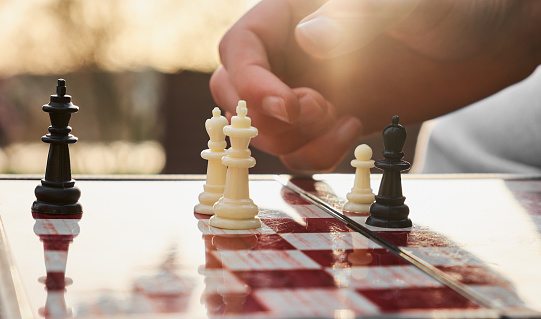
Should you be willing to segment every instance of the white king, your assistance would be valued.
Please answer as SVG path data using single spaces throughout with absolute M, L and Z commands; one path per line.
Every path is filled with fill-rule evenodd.
M 246 101 L 240 100 L 236 109 L 237 115 L 232 117 L 231 121 L 231 125 L 224 127 L 223 131 L 230 139 L 231 146 L 226 155 L 222 159 L 222 164 L 227 166 L 227 170 L 224 194 L 222 198 L 214 205 L 214 215 L 210 220 L 210 225 L 216 227 L 230 229 L 250 229 L 261 227 L 261 222 L 257 215 L 259 211 L 258 207 L 254 204 L 249 195 L 249 177 L 248 170 L 256 164 L 255 160 L 251 155 L 250 149 L 248 148 L 251 138 L 257 136 L 258 130 L 251 126 L 251 120 L 247 115 Z

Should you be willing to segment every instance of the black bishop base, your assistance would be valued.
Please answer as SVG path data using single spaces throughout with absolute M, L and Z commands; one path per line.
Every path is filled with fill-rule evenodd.
M 409 212 L 409 207 L 404 204 L 406 198 L 402 196 L 401 187 L 401 180 L 400 171 L 409 169 L 410 164 L 404 161 L 399 163 L 390 163 L 384 160 L 375 163 L 375 166 L 383 170 L 383 175 L 380 190 L 378 194 L 375 198 L 376 201 L 370 206 L 370 214 L 365 224 L 377 227 L 392 228 L 407 228 L 412 226 L 412 221 L 408 218 Z
M 36 187 L 35 191 L 36 199 L 32 206 L 32 212 L 35 213 L 61 215 L 70 215 L 82 213 L 82 207 L 78 200 L 81 194 L 79 188 L 75 187 L 75 182 L 71 177 L 71 168 L 68 144 L 77 143 L 77 138 L 70 134 L 72 128 L 68 126 L 71 114 L 78 111 L 79 107 L 71 103 L 71 96 L 65 94 L 66 90 L 65 80 L 58 79 L 57 94 L 50 97 L 50 103 L 42 106 L 43 111 L 49 113 L 51 124 L 48 129 L 50 133 L 42 137 L 42 141 L 50 145 L 45 176 L 40 185 Z
M 412 226 L 412 221 L 408 218 L 409 212 L 409 207 L 404 204 L 406 198 L 402 195 L 401 176 L 401 172 L 410 169 L 410 163 L 401 160 L 404 155 L 402 150 L 406 137 L 406 132 L 403 126 L 398 123 L 399 119 L 398 116 L 393 116 L 392 123 L 386 126 L 383 132 L 383 137 L 385 148 L 383 152 L 384 160 L 375 161 L 375 166 L 383 171 L 383 174 L 378 194 L 375 198 L 375 202 L 370 206 L 370 215 L 366 221 L 366 224 L 371 226 L 389 228 L 407 228 Z

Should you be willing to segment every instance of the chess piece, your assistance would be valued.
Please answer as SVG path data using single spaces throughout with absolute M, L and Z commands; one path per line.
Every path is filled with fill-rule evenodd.
M 378 194 L 375 198 L 375 202 L 370 208 L 370 215 L 366 221 L 366 225 L 389 228 L 405 228 L 413 226 L 411 220 L 408 218 L 409 210 L 408 206 L 404 204 L 406 198 L 402 195 L 401 176 L 401 171 L 409 170 L 410 166 L 408 162 L 401 160 L 404 155 L 402 150 L 406 139 L 406 131 L 404 127 L 398 123 L 400 118 L 396 115 L 392 117 L 392 124 L 387 125 L 383 132 L 383 139 L 385 148 L 383 152 L 384 160 L 375 161 L 375 166 L 383 171 L 383 174 Z
M 70 134 L 71 128 L 68 124 L 72 114 L 79 110 L 78 106 L 72 104 L 70 95 L 66 95 L 66 84 L 64 79 L 59 79 L 56 91 L 57 95 L 51 95 L 49 104 L 43 105 L 42 110 L 49 113 L 51 124 L 48 129 L 50 133 L 42 137 L 42 141 L 50 144 L 46 168 L 45 178 L 41 180 L 41 185 L 36 186 L 35 193 L 37 199 L 32 206 L 32 212 L 59 215 L 70 215 L 82 213 L 82 207 L 78 200 L 81 194 L 79 188 L 74 186 L 75 180 L 72 179 L 68 144 L 77 143 L 77 138 Z
M 201 214 L 214 215 L 213 206 L 223 195 L 224 191 L 227 167 L 222 164 L 222 158 L 227 154 L 225 149 L 227 145 L 223 129 L 228 123 L 226 118 L 222 116 L 219 108 L 215 107 L 212 112 L 213 116 L 205 121 L 205 127 L 210 138 L 208 145 L 209 149 L 202 151 L 201 157 L 208 161 L 207 168 L 206 184 L 204 186 L 204 190 L 199 196 L 199 204 L 195 206 L 194 211 Z
M 229 229 L 251 229 L 261 227 L 261 222 L 257 216 L 259 209 L 249 197 L 249 180 L 248 169 L 254 166 L 256 162 L 254 158 L 250 156 L 252 151 L 248 148 L 250 140 L 258 134 L 258 130 L 251 126 L 251 120 L 247 115 L 246 101 L 240 100 L 236 109 L 237 115 L 232 117 L 230 125 L 224 127 L 224 132 L 230 139 L 231 146 L 227 152 L 227 155 L 222 158 L 222 162 L 227 168 L 224 196 L 214 205 L 214 214 L 209 221 L 211 226 Z
M 370 168 L 374 167 L 374 161 L 371 160 L 372 154 L 372 150 L 367 144 L 361 144 L 355 150 L 355 159 L 351 161 L 351 165 L 356 168 L 354 185 L 350 193 L 348 193 L 346 197 L 348 201 L 343 207 L 344 211 L 360 213 L 368 213 L 375 197 L 370 186 Z

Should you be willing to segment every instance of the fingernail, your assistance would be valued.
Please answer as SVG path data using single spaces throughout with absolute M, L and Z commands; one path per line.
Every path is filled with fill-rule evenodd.
M 321 106 L 314 98 L 309 95 L 304 95 L 299 100 L 301 107 L 301 111 L 299 117 L 300 121 L 305 124 L 314 122 L 322 119 L 322 117 L 326 115 L 327 111 L 326 106 Z
M 325 16 L 321 16 L 301 23 L 296 27 L 298 35 L 300 35 L 310 42 L 313 47 L 324 50 L 329 50 L 334 48 L 343 41 L 344 37 L 345 37 L 343 28 L 335 21 Z
M 262 99 L 262 108 L 268 115 L 276 118 L 289 123 L 289 118 L 286 110 L 285 103 L 284 99 L 279 97 L 272 96 L 268 96 Z

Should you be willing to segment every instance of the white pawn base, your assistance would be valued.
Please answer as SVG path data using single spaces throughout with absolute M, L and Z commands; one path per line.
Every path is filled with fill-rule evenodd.
M 352 192 L 347 194 L 346 199 L 347 197 L 348 201 L 343 207 L 343 210 L 348 212 L 363 213 L 370 213 L 370 207 L 375 200 L 375 196 L 370 189 L 365 191 L 370 192 L 363 194 L 361 193 L 354 193 Z
M 343 209 L 344 211 L 358 213 L 369 213 L 370 211 L 370 206 L 373 204 L 360 204 L 352 202 L 348 202 L 344 205 Z
M 193 208 L 196 213 L 208 215 L 214 215 L 213 205 L 223 196 L 224 186 L 208 185 L 204 184 L 204 192 L 200 193 L 199 200 L 200 204 L 198 204 Z
M 248 220 L 241 220 L 221 218 L 215 215 L 210 218 L 210 225 L 214 227 L 219 228 L 234 230 L 243 230 L 261 228 L 261 222 L 258 217 Z
M 238 200 L 229 199 L 224 197 L 219 200 L 214 206 L 214 216 L 211 217 L 209 222 L 211 226 L 219 228 L 239 230 L 253 229 L 261 227 L 261 222 L 257 215 L 259 211 L 258 207 L 253 202 L 250 198 Z

